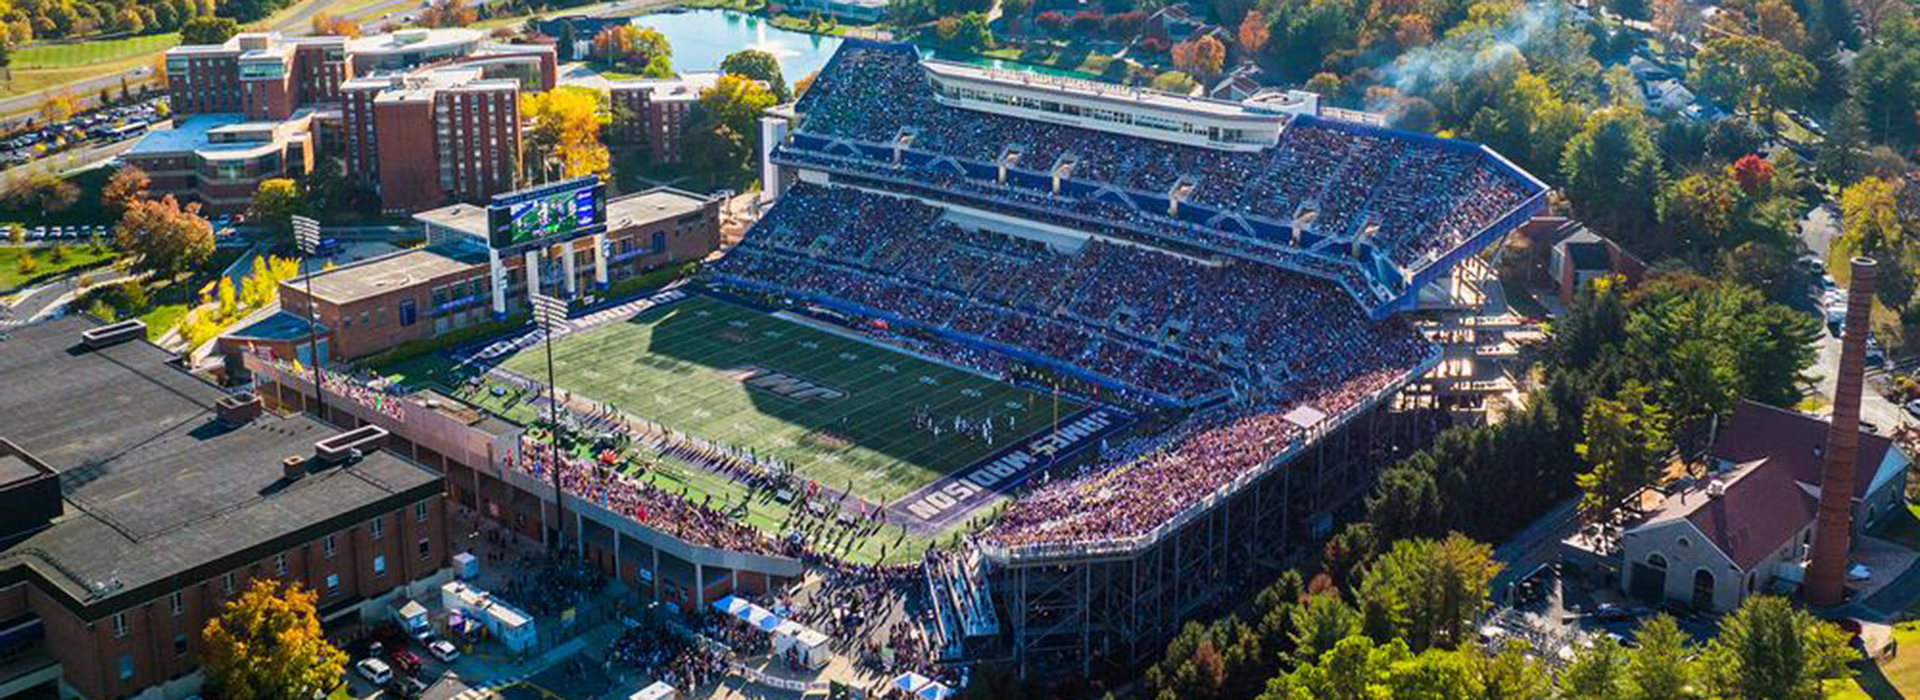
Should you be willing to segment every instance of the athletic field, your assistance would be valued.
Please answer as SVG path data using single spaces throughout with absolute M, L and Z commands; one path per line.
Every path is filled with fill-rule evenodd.
M 554 345 L 556 384 L 575 395 L 615 405 L 620 411 L 720 443 L 781 459 L 804 477 L 838 489 L 852 482 L 853 493 L 873 502 L 892 501 L 1048 427 L 1055 418 L 1055 398 L 710 297 L 694 296 L 643 312 L 636 317 L 568 335 Z M 535 345 L 506 359 L 501 368 L 539 382 L 546 378 L 545 349 Z M 953 430 L 955 416 L 977 424 L 991 418 L 993 443 Z M 532 418 L 533 405 L 525 403 L 507 414 L 521 420 Z M 1063 421 L 1081 407 L 1061 399 L 1057 411 Z M 928 420 L 941 426 L 939 437 L 915 424 Z

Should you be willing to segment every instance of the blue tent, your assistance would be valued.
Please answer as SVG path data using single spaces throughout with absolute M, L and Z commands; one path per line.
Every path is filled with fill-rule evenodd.
M 732 595 L 729 595 L 712 603 L 714 609 L 725 614 L 738 616 L 741 612 L 750 607 L 751 604 L 744 600 Z
M 913 672 L 907 672 L 895 678 L 892 685 L 902 691 L 913 693 L 932 682 L 929 678 Z

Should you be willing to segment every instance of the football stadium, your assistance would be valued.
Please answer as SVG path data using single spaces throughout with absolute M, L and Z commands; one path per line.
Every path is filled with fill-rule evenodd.
M 765 592 L 814 569 L 915 590 L 915 612 L 895 636 L 922 640 L 927 664 L 1001 659 L 1038 673 L 1130 668 L 1159 649 L 1184 621 L 1238 589 L 1256 569 L 1311 549 L 1394 455 L 1437 430 L 1435 416 L 1395 405 L 1394 394 L 1436 365 L 1442 353 L 1410 321 L 1421 291 L 1544 208 L 1545 186 L 1484 146 L 1384 128 L 1375 116 L 1323 107 L 1312 93 L 1278 91 L 1233 103 L 925 60 L 913 46 L 848 39 L 797 103 L 762 119 L 762 210 L 742 240 L 687 281 L 637 298 L 577 304 L 564 323 L 522 329 L 357 376 L 327 373 L 324 394 L 353 414 L 444 456 L 457 498 L 541 538 L 554 536 L 657 598 L 700 607 L 733 590 Z M 271 384 L 311 391 L 298 371 L 249 359 Z M 590 220 L 566 217 L 560 228 L 593 229 Z

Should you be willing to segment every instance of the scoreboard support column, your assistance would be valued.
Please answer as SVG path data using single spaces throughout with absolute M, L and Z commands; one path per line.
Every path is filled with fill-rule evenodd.
M 541 249 L 527 250 L 524 257 L 527 285 L 528 303 L 530 309 L 534 300 L 540 295 L 541 285 L 540 277 Z
M 594 266 L 595 283 L 598 291 L 604 291 L 609 287 L 608 258 L 610 252 L 606 233 L 598 233 L 593 236 Z
M 496 320 L 505 318 L 507 314 L 507 275 L 499 251 L 489 248 L 489 275 L 491 286 L 492 310 Z
M 571 298 L 577 296 L 577 264 L 575 258 L 574 241 L 569 240 L 562 242 L 559 246 L 562 258 L 563 280 L 562 288 L 566 297 Z

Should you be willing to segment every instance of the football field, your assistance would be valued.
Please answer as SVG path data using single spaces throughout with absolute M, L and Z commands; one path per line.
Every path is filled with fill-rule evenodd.
M 723 444 L 774 457 L 794 467 L 799 476 L 836 488 L 847 487 L 870 502 L 892 501 L 950 472 L 959 470 L 1075 414 L 1081 406 L 981 376 L 710 297 L 695 295 L 624 320 L 567 335 L 554 344 L 556 384 L 575 395 L 614 405 L 620 411 Z M 502 369 L 539 382 L 546 378 L 545 351 L 537 344 L 505 359 Z M 992 420 L 991 445 L 976 427 L 966 434 L 954 429 L 956 417 L 974 425 Z M 530 403 L 513 418 L 532 418 Z M 924 425 L 939 425 L 938 437 Z

